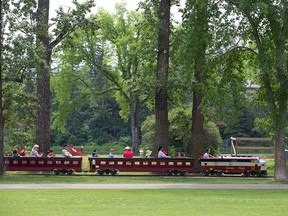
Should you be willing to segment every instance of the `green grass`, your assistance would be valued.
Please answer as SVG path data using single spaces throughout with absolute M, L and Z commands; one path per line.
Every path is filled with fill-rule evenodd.
M 183 189 L 143 189 L 139 190 L 133 189 L 115 189 L 111 190 L 101 189 L 33 189 L 2 189 L 0 192 L 0 215 L 23 216 L 45 215 L 49 216 L 68 215 L 107 215 L 112 216 L 117 215 L 147 215 L 168 216 L 172 215 L 215 216 L 251 215 L 272 216 L 283 216 L 287 214 L 288 198 L 288 190 L 247 190 Z M 194 175 L 188 175 L 187 177 L 145 176 L 102 176 L 79 175 L 73 176 L 57 176 L 49 174 L 45 175 L 29 175 L 17 172 L 6 172 L 4 176 L 0 178 L 0 184 L 26 184 L 30 183 L 53 184 L 77 184 L 81 183 L 86 184 L 155 184 L 159 183 L 176 184 L 288 184 L 288 181 L 282 182 L 276 182 L 271 178 L 243 178 L 225 177 L 221 178 L 203 177 L 198 177 Z M 268 169 L 274 169 L 274 160 L 267 161 Z
M 107 215 L 111 216 L 116 215 L 155 215 L 159 216 L 164 215 L 185 215 L 203 215 L 207 216 L 211 215 L 215 216 L 219 215 L 223 216 L 227 215 L 231 216 L 236 215 L 247 215 L 276 216 L 287 215 L 288 198 L 288 190 L 205 190 L 193 189 L 189 190 L 185 189 L 133 190 L 80 190 L 76 189 L 68 190 L 43 189 L 39 190 L 25 190 L 0 190 L 0 215 L 26 216 L 43 215 L 78 215 Z
M 288 181 L 279 182 L 275 181 L 271 178 L 243 178 L 225 177 L 221 178 L 203 177 L 184 177 L 176 176 L 178 177 L 156 176 L 158 177 L 152 176 L 66 176 L 44 175 L 22 175 L 6 174 L 5 176 L 0 178 L 0 184 L 29 184 L 33 183 L 50 184 L 80 184 L 78 183 L 87 184 L 155 184 L 159 183 L 176 184 L 281 184 L 288 184 Z

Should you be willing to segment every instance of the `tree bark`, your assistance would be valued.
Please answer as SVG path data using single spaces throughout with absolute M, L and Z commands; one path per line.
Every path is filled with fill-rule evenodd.
M 2 0 L 0 3 L 0 154 L 1 152 L 0 159 L 0 176 L 3 176 L 4 172 L 4 165 L 5 167 L 4 160 L 4 126 L 3 107 L 3 81 L 2 77 L 3 75 L 3 60 L 2 56 L 3 42 L 3 24 L 2 26 L 3 20 L 3 13 Z
M 156 147 L 157 149 L 160 145 L 167 149 L 168 145 L 168 137 L 169 127 L 167 101 L 167 84 L 168 80 L 169 58 L 169 47 L 170 25 L 170 8 L 171 4 L 170 0 L 161 0 L 160 4 L 159 17 L 159 29 L 158 46 L 157 69 L 156 74 L 157 84 L 155 96 L 155 104 L 156 126 Z
M 132 136 L 132 149 L 134 153 L 135 157 L 137 155 L 139 155 L 139 119 L 139 108 L 140 104 L 139 103 L 139 99 L 132 96 L 132 92 L 130 98 L 131 99 L 130 106 L 130 121 Z
M 196 48 L 194 72 L 195 83 L 193 94 L 192 120 L 191 135 L 192 136 L 190 149 L 189 150 L 190 155 L 197 160 L 204 152 L 204 117 L 201 111 L 201 105 L 203 98 L 203 77 L 206 72 L 206 50 L 207 46 L 208 26 L 208 11 L 207 13 L 208 1 L 206 0 L 204 1 L 199 1 L 196 5 L 196 16 L 197 16 L 196 20 L 197 36 L 195 36 L 196 40 L 194 45 Z M 200 170 L 200 164 L 196 162 L 195 165 L 195 170 L 196 172 Z
M 287 180 L 286 165 L 285 153 L 284 148 L 285 150 L 285 144 L 286 128 L 281 128 L 280 130 L 276 131 L 274 143 L 275 151 L 275 156 L 274 154 L 275 162 L 275 168 L 274 179 L 277 180 L 281 181 L 283 180 Z
M 37 85 L 36 92 L 37 90 L 38 107 L 36 115 L 36 144 L 39 145 L 41 152 L 47 152 L 50 148 L 50 122 L 51 104 L 50 81 L 50 74 L 51 50 L 49 46 L 48 28 L 49 12 L 49 0 L 38 0 L 37 19 L 37 53 L 39 61 L 37 67 Z

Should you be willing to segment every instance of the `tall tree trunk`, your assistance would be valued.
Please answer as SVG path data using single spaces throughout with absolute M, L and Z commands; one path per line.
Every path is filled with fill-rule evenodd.
M 51 51 L 52 51 L 49 47 L 48 27 L 49 13 L 49 0 L 38 0 L 37 19 L 37 54 L 39 59 L 37 70 L 37 89 L 38 107 L 36 119 L 36 142 L 40 147 L 40 151 L 45 152 L 50 149 L 50 120 L 51 104 L 50 81 L 50 71 Z
M 130 121 L 132 136 L 132 149 L 134 153 L 134 155 L 139 155 L 139 104 L 139 99 L 132 96 L 132 94 L 129 95 L 131 95 L 130 98 L 131 99 L 130 106 Z
M 0 176 L 3 176 L 4 172 L 4 126 L 3 107 L 3 91 L 2 87 L 3 81 L 2 77 L 3 75 L 3 60 L 2 56 L 3 42 L 3 13 L 2 0 L 0 3 L 0 155 Z
M 285 152 L 284 154 L 285 144 L 286 128 L 281 128 L 278 130 L 276 130 L 275 138 L 274 142 L 275 152 L 274 159 L 275 157 L 275 168 L 274 179 L 277 180 L 287 180 L 286 165 Z
M 169 127 L 167 101 L 167 84 L 168 80 L 169 58 L 169 47 L 170 25 L 170 8 L 171 4 L 170 0 L 161 0 L 160 4 L 159 17 L 159 31 L 158 44 L 159 48 L 158 49 L 157 70 L 156 74 L 157 84 L 155 98 L 155 103 L 156 125 L 156 147 L 157 149 L 160 145 L 167 149 L 168 145 L 168 137 Z
M 194 76 L 196 83 L 194 87 L 193 97 L 192 118 L 192 122 L 191 133 L 192 137 L 191 141 L 190 152 L 191 156 L 196 159 L 203 154 L 204 148 L 204 117 L 201 112 L 201 105 L 203 98 L 203 77 L 206 72 L 206 50 L 207 46 L 208 26 L 208 11 L 207 13 L 208 1 L 206 0 L 204 1 L 198 1 L 196 4 L 196 16 L 197 16 L 195 25 L 198 30 L 196 31 L 197 35 L 194 37 L 198 40 L 194 42 L 196 47 L 195 58 L 195 69 Z M 199 171 L 200 167 L 200 163 L 195 163 L 195 171 Z
M 192 123 L 191 132 L 192 136 L 190 149 L 189 149 L 191 154 L 193 158 L 197 159 L 203 154 L 204 150 L 204 118 L 201 112 L 200 106 L 202 101 L 202 94 L 199 92 L 194 92 L 193 95 L 193 99 L 192 118 Z M 196 162 L 195 163 L 195 170 L 197 173 L 200 169 L 200 164 Z

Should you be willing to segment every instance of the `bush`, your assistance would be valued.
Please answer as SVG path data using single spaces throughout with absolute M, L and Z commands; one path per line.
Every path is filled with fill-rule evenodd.
M 183 152 L 187 153 L 188 146 L 191 142 L 191 118 L 192 120 L 191 106 L 186 108 L 176 108 L 169 111 L 169 120 L 170 124 L 169 131 L 169 146 L 168 151 L 171 156 L 177 152 Z M 148 149 L 154 149 L 155 137 L 155 115 L 149 115 L 143 123 L 141 128 L 142 136 L 142 146 L 144 153 Z M 219 130 L 216 124 L 212 122 L 208 122 L 204 124 L 205 142 L 204 147 L 209 147 L 214 151 L 211 153 L 215 154 L 219 153 L 219 149 L 222 142 Z

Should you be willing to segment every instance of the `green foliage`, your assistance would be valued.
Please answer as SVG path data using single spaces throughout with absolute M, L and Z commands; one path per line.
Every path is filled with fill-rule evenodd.
M 145 120 L 142 124 L 141 126 L 142 138 L 142 145 L 143 149 L 154 149 L 155 137 L 155 132 L 156 128 L 155 121 L 155 115 L 149 115 L 151 116 L 147 116 Z
M 171 155 L 173 155 L 177 152 L 187 152 L 187 148 L 190 143 L 191 137 L 191 120 L 192 116 L 191 109 L 191 104 L 190 106 L 179 108 L 179 107 L 169 110 L 169 120 L 170 124 L 169 131 L 170 142 L 168 146 L 171 148 Z M 142 146 L 146 149 L 153 149 L 154 144 L 155 140 L 155 116 L 150 114 L 143 123 L 141 128 L 142 134 Z M 219 130 L 216 124 L 212 122 L 208 122 L 204 124 L 205 138 L 205 147 L 211 147 L 218 154 L 222 140 L 220 135 Z
M 65 127 L 65 131 L 60 131 L 54 130 L 52 134 L 52 145 L 58 146 L 58 145 L 62 146 L 63 143 L 68 143 L 74 146 L 95 146 L 95 145 L 99 146 L 106 145 L 110 143 L 127 145 L 131 145 L 131 137 L 129 128 L 129 124 L 124 122 L 119 115 L 119 109 L 113 100 L 108 100 L 108 97 L 104 105 L 92 103 L 90 104 L 86 102 L 79 110 L 74 108 L 71 113 L 67 115 L 67 126 Z

